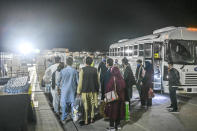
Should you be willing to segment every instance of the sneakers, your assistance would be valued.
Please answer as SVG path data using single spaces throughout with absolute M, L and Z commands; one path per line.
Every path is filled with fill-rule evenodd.
M 167 107 L 165 108 L 173 108 L 173 106 L 171 105 Z
M 176 109 L 170 109 L 169 112 L 174 113 L 178 113 L 178 110 Z
M 113 127 L 110 127 L 106 128 L 106 131 L 115 131 L 117 130 Z
M 117 130 L 121 130 L 123 128 L 121 126 L 117 126 Z
M 64 126 L 66 123 L 66 121 L 65 120 L 61 120 L 61 122 Z

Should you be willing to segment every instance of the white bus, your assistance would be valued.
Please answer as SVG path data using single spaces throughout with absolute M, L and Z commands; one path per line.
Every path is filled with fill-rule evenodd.
M 136 60 L 141 59 L 144 61 L 148 60 L 153 63 L 154 71 L 154 90 L 159 90 L 166 93 L 168 92 L 168 83 L 167 79 L 168 69 L 168 61 L 172 61 L 175 68 L 179 71 L 181 84 L 179 88 L 179 93 L 197 93 L 197 28 L 175 27 L 167 27 L 153 31 L 153 34 L 133 39 L 122 40 L 117 43 L 110 45 L 109 52 L 109 56 L 113 59 L 117 59 L 120 63 L 123 57 L 127 57 L 135 75 L 136 67 Z

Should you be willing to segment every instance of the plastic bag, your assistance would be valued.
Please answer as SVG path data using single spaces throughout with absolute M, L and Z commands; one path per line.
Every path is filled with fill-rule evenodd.
M 74 105 L 73 119 L 74 123 L 75 122 L 79 120 L 83 113 L 83 108 L 82 101 L 81 97 L 76 97 Z

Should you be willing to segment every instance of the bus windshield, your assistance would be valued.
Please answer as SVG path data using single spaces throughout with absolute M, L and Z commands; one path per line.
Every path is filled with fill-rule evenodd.
M 192 64 L 196 63 L 196 48 L 197 42 L 192 41 L 178 40 L 173 40 L 169 41 L 170 52 L 169 53 L 171 57 L 170 57 L 173 63 L 176 64 Z

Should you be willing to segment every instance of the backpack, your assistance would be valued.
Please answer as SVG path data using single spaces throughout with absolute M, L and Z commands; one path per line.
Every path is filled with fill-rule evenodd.
M 56 71 L 54 71 L 52 75 L 52 89 L 55 89 L 56 82 L 55 81 L 55 77 Z

